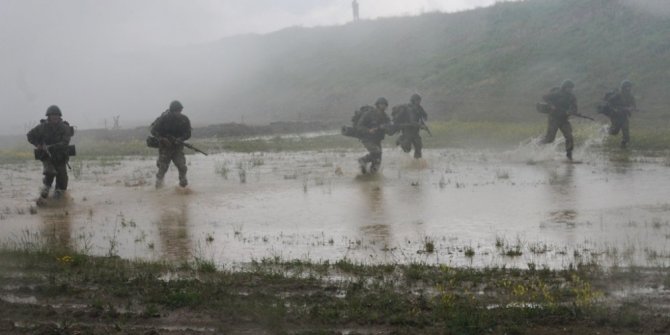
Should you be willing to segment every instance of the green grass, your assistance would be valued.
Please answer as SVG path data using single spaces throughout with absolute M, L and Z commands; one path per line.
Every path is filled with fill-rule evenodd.
M 141 318 L 175 312 L 207 318 L 214 317 L 227 323 L 257 323 L 277 327 L 320 328 L 329 329 L 344 324 L 431 332 L 444 331 L 451 333 L 480 333 L 495 329 L 498 333 L 552 326 L 557 322 L 590 324 L 594 319 L 604 325 L 636 329 L 643 318 L 642 309 L 608 309 L 596 304 L 602 296 L 599 284 L 608 285 L 600 268 L 584 267 L 553 271 L 547 270 L 537 271 L 497 268 L 453 268 L 440 265 L 416 264 L 363 265 L 346 260 L 318 263 L 272 259 L 264 260 L 238 270 L 217 270 L 212 263 L 196 259 L 190 265 L 122 260 L 116 257 L 95 257 L 59 250 L 25 248 L 0 250 L 0 285 L 12 282 L 11 272 L 21 272 L 23 282 L 30 282 L 36 295 L 56 301 L 63 299 L 89 305 L 97 315 L 113 322 L 122 316 L 127 321 L 134 311 Z M 117 308 L 130 301 L 123 316 L 118 315 Z M 169 280 L 160 279 L 169 273 L 174 279 Z M 77 323 L 79 319 L 75 313 L 71 321 Z

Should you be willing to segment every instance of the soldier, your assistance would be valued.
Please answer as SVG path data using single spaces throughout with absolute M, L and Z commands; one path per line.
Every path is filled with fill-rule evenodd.
M 357 1 L 358 0 L 353 0 L 352 2 L 353 18 L 354 22 L 360 21 L 359 20 L 359 5 Z
M 396 140 L 396 145 L 400 145 L 403 151 L 409 153 L 414 146 L 414 158 L 419 160 L 422 156 L 422 139 L 420 135 L 420 131 L 424 124 L 424 121 L 427 120 L 427 114 L 421 105 L 421 96 L 417 94 L 412 94 L 409 104 L 394 107 L 392 114 L 394 125 L 398 125 L 398 128 L 401 132 L 401 136 Z
M 361 115 L 355 126 L 358 133 L 361 134 L 360 140 L 369 152 L 368 154 L 358 159 L 361 171 L 365 175 L 368 171 L 367 164 L 370 163 L 369 171 L 373 173 L 377 172 L 381 164 L 382 156 L 382 150 L 381 143 L 385 136 L 386 130 L 390 122 L 389 118 L 385 111 L 388 106 L 388 102 L 385 98 L 381 97 L 375 103 L 375 108 L 367 111 Z
M 606 95 L 606 112 L 603 112 L 611 119 L 611 125 L 609 129 L 609 134 L 616 136 L 621 130 L 622 136 L 621 148 L 626 148 L 626 147 L 630 140 L 629 129 L 629 118 L 631 117 L 632 113 L 637 111 L 636 102 L 632 92 L 632 88 L 633 84 L 628 80 L 624 80 L 621 84 L 619 89 L 611 93 Z
M 157 162 L 158 171 L 156 175 L 156 180 L 155 187 L 158 189 L 163 186 L 163 179 L 172 161 L 177 168 L 179 173 L 179 185 L 185 188 L 188 184 L 186 175 L 187 171 L 186 161 L 183 150 L 183 141 L 188 140 L 191 136 L 191 126 L 189 118 L 182 114 L 183 107 L 180 102 L 175 100 L 170 103 L 169 109 L 154 121 L 151 126 L 151 134 L 155 137 L 159 139 L 159 156 Z
M 574 146 L 574 142 L 571 125 L 569 121 L 569 116 L 578 114 L 577 100 L 573 93 L 574 83 L 570 80 L 565 80 L 562 84 L 560 88 L 556 87 L 552 88 L 548 94 L 544 95 L 542 99 L 547 104 L 549 109 L 548 114 L 548 123 L 546 135 L 540 143 L 552 143 L 555 139 L 557 131 L 560 130 L 565 139 L 566 157 L 572 161 L 572 153 Z
M 46 114 L 47 120 L 41 119 L 39 124 L 27 133 L 27 140 L 37 148 L 36 156 L 42 161 L 44 178 L 43 179 L 43 186 L 40 193 L 41 198 L 47 198 L 55 178 L 56 185 L 53 197 L 60 198 L 67 189 L 68 183 L 67 164 L 69 160 L 68 148 L 71 138 L 74 134 L 74 130 L 67 122 L 62 120 L 62 113 L 58 106 L 53 105 L 47 108 Z

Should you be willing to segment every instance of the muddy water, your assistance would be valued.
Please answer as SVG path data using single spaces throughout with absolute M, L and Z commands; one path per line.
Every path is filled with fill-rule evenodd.
M 361 151 L 346 151 L 188 156 L 190 186 L 185 191 L 177 187 L 176 171 L 172 168 L 166 178 L 167 188 L 153 190 L 154 159 L 140 159 L 73 161 L 70 192 L 64 200 L 52 201 L 31 211 L 40 181 L 39 163 L 0 166 L 1 181 L 0 230 L 3 242 L 23 246 L 33 243 L 52 243 L 99 255 L 114 254 L 125 258 L 182 261 L 200 258 L 224 267 L 269 257 L 310 260 L 336 260 L 344 258 L 372 263 L 411 262 L 441 263 L 456 266 L 545 266 L 557 268 L 579 263 L 595 262 L 605 265 L 670 265 L 670 169 L 665 158 L 632 158 L 620 153 L 605 154 L 581 150 L 576 153 L 578 163 L 566 163 L 557 147 L 537 148 L 531 145 L 507 152 L 477 152 L 462 150 L 426 150 L 425 160 L 415 161 L 397 149 L 385 150 L 382 173 L 374 177 L 360 177 L 355 162 Z

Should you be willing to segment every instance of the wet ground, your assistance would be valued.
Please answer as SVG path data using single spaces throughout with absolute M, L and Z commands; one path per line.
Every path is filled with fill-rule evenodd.
M 665 266 L 670 265 L 670 169 L 665 158 L 639 157 L 617 151 L 610 154 L 582 149 L 575 152 L 576 163 L 567 163 L 558 146 L 539 148 L 529 144 L 508 152 L 488 152 L 450 149 L 426 150 L 423 160 L 416 161 L 396 148 L 385 150 L 382 172 L 376 176 L 360 176 L 355 161 L 362 151 L 341 151 L 251 154 L 227 153 L 207 156 L 188 156 L 190 187 L 180 190 L 174 166 L 166 176 L 167 187 L 158 191 L 153 188 L 154 158 L 105 159 L 72 162 L 70 189 L 65 200 L 49 200 L 45 206 L 34 206 L 41 178 L 39 162 L 0 166 L 0 234 L 4 243 L 23 245 L 34 243 L 56 243 L 96 255 L 118 255 L 125 258 L 181 260 L 205 259 L 223 268 L 265 258 L 298 259 L 314 261 L 348 259 L 370 263 L 437 263 L 455 266 L 502 266 L 563 268 L 573 264 L 594 262 L 606 266 Z

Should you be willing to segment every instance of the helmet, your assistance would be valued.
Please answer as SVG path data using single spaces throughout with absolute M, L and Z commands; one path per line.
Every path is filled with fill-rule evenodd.
M 169 111 L 173 112 L 177 112 L 183 110 L 183 106 L 179 101 L 175 100 L 171 102 L 169 107 Z
M 388 100 L 383 97 L 381 97 L 377 99 L 375 103 L 375 106 L 377 106 L 381 104 L 383 104 L 387 106 L 388 106 Z
M 421 97 L 420 95 L 415 93 L 415 94 L 412 95 L 410 99 L 410 102 L 415 103 L 420 103 L 422 98 Z
M 49 106 L 46 112 L 46 116 L 53 115 L 62 116 L 62 113 L 59 107 L 55 105 L 50 105 L 52 106 Z
M 624 80 L 621 84 L 620 86 L 622 90 L 631 89 L 633 85 L 633 83 L 632 82 L 628 80 Z
M 563 90 L 570 89 L 574 88 L 575 85 L 574 82 L 568 79 L 569 80 L 565 80 L 561 85 L 561 89 Z

